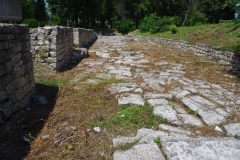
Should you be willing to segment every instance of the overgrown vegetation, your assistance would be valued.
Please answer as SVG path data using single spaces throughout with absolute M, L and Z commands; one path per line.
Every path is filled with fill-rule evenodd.
M 116 28 L 118 32 L 125 34 L 126 34 L 134 30 L 135 28 L 135 24 L 132 20 L 127 18 L 123 18 L 121 21 L 117 21 L 115 27 Z
M 172 17 L 165 17 L 161 18 L 156 15 L 156 13 L 146 16 L 141 22 L 139 27 L 141 32 L 149 32 L 153 34 L 158 33 L 156 32 L 161 32 L 168 31 L 171 24 L 177 25 L 179 26 L 181 22 L 181 18 L 176 16 Z
M 30 18 L 32 19 L 26 19 L 21 23 L 23 24 L 25 24 L 29 25 L 29 28 L 37 28 L 39 25 L 36 19 Z
M 187 41 L 194 42 L 211 45 L 214 46 L 219 46 L 223 48 L 228 50 L 232 50 L 239 53 L 240 51 L 240 24 L 237 20 L 233 21 L 225 21 L 218 24 L 208 24 L 192 26 L 178 27 L 177 28 L 177 32 L 173 35 L 172 30 L 160 33 L 153 34 L 149 32 L 141 33 L 142 32 L 137 32 L 137 34 L 148 36 L 157 36 L 159 37 L 172 39 L 179 40 L 183 40 Z
M 160 147 L 158 148 L 162 148 L 162 142 L 161 137 L 158 137 L 154 139 L 154 142 Z
M 96 122 L 91 124 L 91 127 L 95 127 L 97 126 L 102 127 L 106 127 L 107 129 L 114 130 L 119 130 L 136 129 L 143 128 L 141 127 L 149 128 L 153 126 L 156 127 L 161 123 L 165 123 L 166 121 L 167 120 L 159 116 L 154 115 L 153 112 L 153 108 L 146 105 L 142 106 L 138 105 L 137 106 L 123 107 L 125 106 L 120 107 L 121 109 L 121 111 L 117 114 L 110 117 L 105 120 L 100 121 L 96 121 Z

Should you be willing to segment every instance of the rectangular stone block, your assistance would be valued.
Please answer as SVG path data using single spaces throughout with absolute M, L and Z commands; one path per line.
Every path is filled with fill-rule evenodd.
M 13 86 L 14 90 L 21 88 L 25 83 L 25 78 L 23 77 L 22 77 L 15 79 L 13 82 Z
M 6 119 L 10 117 L 13 112 L 12 109 L 12 100 L 8 100 L 7 102 L 1 103 L 0 104 L 0 110 L 3 115 L 3 118 Z
M 8 42 L 4 41 L 0 41 L 0 50 L 3 50 L 8 49 Z
M 7 60 L 7 55 L 6 51 L 0 51 L 0 63 L 5 63 Z
M 0 102 L 7 98 L 7 95 L 5 91 L 0 91 Z

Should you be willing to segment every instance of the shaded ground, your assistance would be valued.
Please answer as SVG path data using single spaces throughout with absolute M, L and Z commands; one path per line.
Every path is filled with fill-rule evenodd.
M 1 138 L 1 159 L 68 159 L 87 159 L 91 160 L 100 159 L 113 159 L 113 154 L 118 148 L 113 147 L 112 140 L 119 136 L 136 136 L 137 128 L 125 130 L 118 126 L 118 122 L 113 122 L 112 126 L 117 126 L 113 129 L 103 127 L 99 133 L 93 130 L 94 124 L 99 121 L 104 121 L 121 110 L 118 106 L 118 99 L 116 99 L 116 94 L 111 94 L 109 89 L 113 84 L 133 82 L 137 84 L 142 90 L 140 96 L 148 92 L 155 93 L 161 92 L 149 87 L 141 73 L 151 73 L 153 78 L 155 73 L 165 72 L 170 68 L 174 67 L 185 72 L 184 77 L 193 80 L 198 80 L 199 82 L 219 85 L 230 92 L 239 95 L 240 82 L 238 78 L 229 74 L 226 68 L 218 65 L 213 62 L 198 58 L 190 53 L 149 42 L 143 42 L 130 38 L 118 37 L 111 39 L 100 37 L 98 41 L 90 48 L 90 57 L 82 60 L 76 67 L 61 73 L 55 73 L 40 64 L 34 64 L 35 75 L 39 93 L 45 95 L 48 101 L 48 105 L 44 106 L 35 106 L 31 104 L 29 107 L 30 111 L 23 111 L 23 116 L 26 120 L 17 125 L 10 124 L 11 128 Z M 187 129 L 193 133 L 192 137 L 197 137 L 201 136 L 210 137 L 221 137 L 226 136 L 226 133 L 215 132 L 213 126 L 204 125 L 201 127 L 190 127 L 183 124 L 183 128 Z M 130 57 L 125 57 L 121 55 L 124 51 L 133 52 L 137 56 L 144 56 L 145 63 L 141 64 L 137 64 L 129 62 Z M 174 88 L 178 88 L 181 84 L 173 78 L 169 84 L 164 86 L 163 94 L 169 93 Z M 236 115 L 233 114 L 227 119 L 227 123 L 233 122 L 240 123 L 240 118 L 238 114 L 240 104 L 236 104 Z M 21 137 L 29 132 L 37 138 L 32 141 L 30 145 L 22 142 Z M 182 108 L 181 100 L 173 98 L 171 102 L 175 105 L 179 104 Z M 155 64 L 157 62 L 167 62 L 165 66 L 159 66 Z M 121 70 L 121 66 L 123 68 L 121 74 L 110 73 Z M 208 95 L 201 94 L 204 98 L 209 99 Z M 231 101 L 227 96 L 225 101 Z M 155 128 L 150 126 L 151 129 L 158 130 Z M 165 123 L 171 125 L 170 121 Z M 50 138 L 44 138 L 46 136 Z

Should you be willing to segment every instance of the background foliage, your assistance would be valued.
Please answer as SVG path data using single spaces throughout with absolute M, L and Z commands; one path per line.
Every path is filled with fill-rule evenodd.
M 235 16 L 234 14 L 240 12 L 240 4 L 239 6 L 240 0 L 46 0 L 47 6 L 44 0 L 22 0 L 23 10 L 23 20 L 32 18 L 37 20 L 40 24 L 57 25 L 91 28 L 102 28 L 109 24 L 111 27 L 121 28 L 118 22 L 124 20 L 128 23 L 130 19 L 135 24 L 135 28 L 139 28 L 144 32 L 149 31 L 153 33 L 156 32 L 160 32 L 169 29 L 170 24 L 174 24 L 177 26 L 183 25 L 190 26 L 207 23 L 217 23 L 221 20 L 232 20 Z

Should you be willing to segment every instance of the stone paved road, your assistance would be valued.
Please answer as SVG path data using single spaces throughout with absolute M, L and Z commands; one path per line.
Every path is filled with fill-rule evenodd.
M 240 92 L 240 84 L 239 80 L 227 74 L 217 71 L 212 70 L 212 74 L 202 76 L 202 72 L 191 70 L 195 64 L 192 60 L 194 56 L 186 57 L 189 53 L 180 52 L 180 51 L 148 41 L 142 41 L 136 38 L 119 36 L 101 36 L 89 51 L 90 55 L 98 56 L 97 60 L 90 58 L 81 62 L 77 67 L 84 72 L 74 79 L 79 80 L 83 74 L 94 74 L 96 77 L 103 78 L 114 76 L 118 79 L 126 79 L 127 83 L 112 84 L 108 89 L 111 94 L 116 95 L 119 105 L 143 105 L 147 102 L 153 109 L 155 115 L 159 115 L 167 119 L 168 125 L 162 123 L 157 130 L 147 129 L 143 128 L 139 129 L 135 137 L 117 137 L 113 139 L 114 146 L 135 141 L 140 138 L 139 142 L 130 149 L 126 151 L 116 151 L 113 156 L 115 160 L 133 160 L 137 159 L 148 160 L 159 159 L 198 160 L 203 159 L 214 160 L 218 159 L 227 160 L 240 160 Z M 217 137 L 204 137 L 204 127 L 211 127 Z M 161 137 L 162 145 L 161 150 L 153 140 L 158 137 Z M 201 62 L 210 67 L 214 63 L 202 60 Z M 179 62 L 183 56 L 190 61 Z M 94 83 L 98 83 L 98 80 L 94 79 L 88 81 Z M 168 50 L 169 54 L 161 54 L 164 50 Z M 152 53 L 155 49 L 159 54 L 156 59 L 156 53 Z M 189 114 L 189 110 L 195 114 Z

